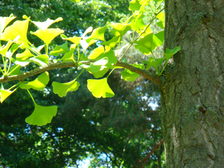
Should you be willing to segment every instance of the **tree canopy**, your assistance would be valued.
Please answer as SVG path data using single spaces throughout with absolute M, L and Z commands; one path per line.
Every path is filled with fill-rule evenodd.
M 10 0 L 2 2 L 5 7 L 1 9 L 6 16 L 0 18 L 1 61 L 1 87 L 0 94 L 1 108 L 11 112 L 5 116 L 3 121 L 8 127 L 2 128 L 1 137 L 3 143 L 13 144 L 8 151 L 4 149 L 2 155 L 2 165 L 25 167 L 30 164 L 34 167 L 40 167 L 47 164 L 53 167 L 61 167 L 65 165 L 69 165 L 88 156 L 88 152 L 100 158 L 104 152 L 114 167 L 122 165 L 128 167 L 135 167 L 147 155 L 147 151 L 151 151 L 148 146 L 153 145 L 160 140 L 160 126 L 155 113 L 148 105 L 150 98 L 158 96 L 154 85 L 160 85 L 160 78 L 166 66 L 174 54 L 180 51 L 179 47 L 168 49 L 161 56 L 161 49 L 163 45 L 164 23 L 163 1 L 157 0 L 153 1 L 131 0 L 129 7 L 130 13 L 127 9 L 127 1 L 83 1 L 77 2 L 56 0 L 35 2 L 23 1 L 15 1 L 12 5 Z M 152 82 L 151 88 L 155 88 L 151 95 L 144 93 L 148 82 L 140 78 L 141 76 Z M 161 165 L 161 150 L 151 158 L 156 161 L 151 166 Z M 132 61 L 130 50 L 137 52 L 145 59 Z M 118 79 L 117 71 L 123 80 L 137 83 L 131 85 Z M 155 138 L 157 134 L 157 138 L 146 142 L 146 136 Z M 19 101 L 30 102 L 25 106 Z M 11 163 L 17 159 L 16 166 Z M 16 151 L 14 155 L 10 155 L 11 151 Z M 34 148 L 30 148 L 29 144 L 34 145 Z M 16 14 L 8 16 L 9 12 Z M 27 142 L 27 146 L 20 147 Z M 150 125 L 147 119 L 152 120 Z M 30 95 L 29 100 L 25 94 Z M 69 94 L 65 99 L 58 98 L 64 97 Z M 94 101 L 93 97 L 100 99 Z M 125 17 L 118 23 L 114 23 Z M 56 163 L 55 159 L 61 161 Z M 87 88 L 91 94 L 87 93 Z M 14 116 L 7 119 L 10 115 Z M 125 41 L 126 37 L 130 38 Z

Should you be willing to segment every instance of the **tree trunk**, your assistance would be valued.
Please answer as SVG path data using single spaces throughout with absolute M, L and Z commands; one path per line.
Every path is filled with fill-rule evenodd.
M 174 56 L 173 67 L 169 68 L 165 73 L 165 81 L 162 86 L 163 110 L 163 125 L 167 164 L 167 168 L 224 168 L 224 0 L 166 0 L 166 16 L 165 47 L 170 48 L 177 46 L 181 46 L 182 50 Z

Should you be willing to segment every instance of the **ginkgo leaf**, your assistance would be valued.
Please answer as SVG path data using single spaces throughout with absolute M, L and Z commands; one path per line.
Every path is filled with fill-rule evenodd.
M 16 18 L 15 16 L 11 15 L 8 17 L 0 17 L 0 33 L 2 33 L 5 28 L 10 22 Z
M 107 78 L 102 78 L 104 79 L 88 79 L 87 82 L 87 87 L 94 97 L 99 98 L 106 98 L 113 97 L 115 95 L 111 88 L 110 87 L 107 82 Z
M 182 49 L 180 48 L 182 47 L 178 46 L 172 49 L 166 48 L 165 53 L 164 52 L 165 57 L 167 60 L 171 58 L 172 58 L 173 54 L 174 55 Z
M 30 51 L 29 49 L 26 49 L 24 52 L 16 54 L 16 59 L 23 60 L 25 60 L 33 56 L 33 55 Z
M 73 36 L 75 37 L 63 38 L 63 40 L 67 40 L 72 42 L 72 43 L 77 45 L 80 44 L 81 37 L 79 37 Z
M 131 0 L 129 7 L 129 10 L 133 11 L 138 10 L 140 9 L 141 5 L 139 2 L 139 0 Z
M 0 89 L 0 102 L 3 103 L 3 101 L 9 97 L 16 89 L 12 91 L 10 90 Z
M 130 81 L 135 81 L 140 75 L 127 69 L 124 69 L 121 73 L 121 77 L 123 80 Z
M 120 33 L 120 35 L 124 35 L 127 31 L 131 29 L 131 28 L 130 24 L 126 23 L 114 23 L 110 25 L 112 26 L 111 27 Z
M 106 32 L 106 27 L 101 27 L 94 29 L 91 35 L 88 39 L 87 42 L 91 41 L 89 40 L 91 39 L 104 41 L 105 40 L 104 36 L 105 30 Z
M 105 50 L 103 46 L 101 46 L 97 48 L 92 51 L 88 57 L 88 59 L 95 59 L 104 53 Z
M 49 58 L 48 55 L 39 55 L 34 57 L 33 57 L 29 59 L 31 61 L 35 63 L 40 66 L 44 67 L 45 65 L 46 67 L 49 62 Z
M 14 40 L 15 40 L 15 38 L 17 43 L 26 45 L 28 44 L 27 33 L 29 21 L 28 19 L 26 20 L 22 20 L 22 21 L 20 20 L 16 21 L 11 25 L 6 28 L 0 37 L 0 39 L 5 41 Z
M 54 23 L 58 22 L 63 20 L 64 19 L 60 17 L 54 20 L 48 18 L 47 20 L 43 22 L 38 22 L 34 21 L 31 23 L 33 23 L 40 29 L 46 29 L 51 25 Z
M 52 84 L 53 88 L 53 92 L 59 96 L 62 97 L 66 96 L 68 92 L 76 91 L 79 87 L 80 86 L 79 82 L 78 82 L 75 80 L 65 83 L 53 82 Z
M 53 39 L 64 32 L 64 30 L 57 28 L 49 28 L 47 29 L 40 29 L 34 32 L 31 32 L 31 34 L 33 34 L 40 38 L 46 45 L 50 44 Z
M 34 106 L 34 110 L 32 114 L 25 119 L 25 120 L 28 124 L 33 125 L 42 126 L 47 124 L 50 123 L 53 117 L 56 116 L 57 110 L 57 106 L 53 105 L 55 106 L 42 106 L 35 103 Z
M 31 88 L 35 90 L 43 90 L 45 88 L 49 81 L 49 73 L 47 72 L 45 72 L 40 75 L 34 80 L 29 82 L 25 82 L 20 84 L 20 88 L 25 89 L 29 89 Z
M 9 49 L 13 43 L 12 41 L 8 41 L 6 45 L 0 47 L 0 53 L 2 56 L 6 56 L 6 54 Z

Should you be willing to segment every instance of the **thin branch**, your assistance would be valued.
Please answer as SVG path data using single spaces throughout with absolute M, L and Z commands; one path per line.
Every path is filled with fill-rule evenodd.
M 63 63 L 54 63 L 47 65 L 49 66 L 44 67 L 40 67 L 35 69 L 28 72 L 26 72 L 22 74 L 9 76 L 4 76 L 0 78 L 0 83 L 4 83 L 12 81 L 22 81 L 26 79 L 27 78 L 37 75 L 46 71 L 48 71 L 58 69 L 73 67 L 78 67 L 78 64 L 77 64 L 73 62 L 67 62 Z M 118 62 L 114 65 L 117 66 L 119 66 L 127 69 L 138 74 L 154 83 L 154 84 L 159 85 L 160 83 L 159 77 L 151 75 L 149 72 L 135 67 L 126 63 Z M 89 62 L 81 62 L 87 64 L 91 62 Z

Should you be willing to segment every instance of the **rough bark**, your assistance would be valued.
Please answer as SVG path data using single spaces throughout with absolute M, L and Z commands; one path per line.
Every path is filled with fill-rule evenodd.
M 163 123 L 165 146 L 166 150 L 167 168 L 224 168 L 224 0 L 166 0 L 166 16 L 165 47 L 170 48 L 177 46 L 181 46 L 182 50 L 178 54 L 174 56 L 174 65 L 165 74 L 165 81 L 162 86 L 163 110 Z

